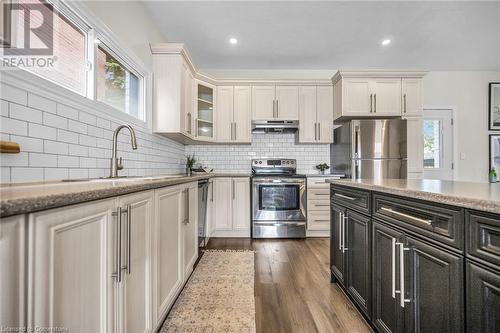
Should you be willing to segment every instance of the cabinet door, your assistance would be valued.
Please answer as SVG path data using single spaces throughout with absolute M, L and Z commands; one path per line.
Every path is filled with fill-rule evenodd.
M 214 116 L 214 111 L 216 111 L 217 100 L 216 95 L 216 87 L 207 83 L 193 79 L 194 87 L 193 96 L 194 94 L 193 104 L 194 106 L 193 113 L 195 113 L 194 122 L 194 133 L 197 139 L 207 141 L 213 141 L 215 133 L 214 134 L 215 129 L 214 125 L 215 121 Z
M 217 99 L 216 122 L 216 130 L 217 134 L 216 136 L 217 142 L 231 142 L 233 139 L 232 135 L 233 111 L 233 86 L 218 86 L 217 89 Z
M 327 209 L 327 211 L 309 211 L 308 209 L 307 224 L 307 229 L 309 230 L 328 231 L 330 227 L 330 214 Z
M 193 125 L 194 121 L 193 116 L 193 99 L 194 79 L 191 72 L 188 67 L 186 63 L 183 63 L 182 82 L 181 92 L 182 100 L 182 105 L 181 110 L 183 110 L 184 117 L 183 126 L 183 132 L 189 136 L 193 136 Z
M 232 179 L 232 212 L 233 230 L 248 230 L 248 238 L 250 235 L 250 182 L 249 178 L 245 177 L 236 177 Z
M 28 289 L 28 325 L 32 327 L 65 327 L 71 332 L 111 332 L 117 330 L 114 324 L 116 320 L 115 303 L 117 280 L 112 274 L 117 272 L 117 243 L 118 219 L 112 216 L 116 200 L 110 199 L 31 214 L 29 218 Z
M 371 83 L 373 85 L 372 90 L 373 94 L 373 115 L 378 116 L 401 116 L 401 79 L 399 78 L 394 79 L 390 78 L 379 78 L 377 79 L 373 79 Z
M 467 272 L 467 283 L 466 287 L 467 303 L 467 332 L 480 333 L 491 333 L 500 331 L 500 271 L 495 272 L 481 267 L 467 260 L 466 268 Z
M 333 143 L 333 86 L 317 86 L 317 113 L 318 131 L 318 135 L 317 142 L 322 143 Z
M 217 178 L 214 180 L 215 206 L 215 221 L 214 230 L 232 230 L 232 178 Z
M 152 284 L 151 273 L 152 249 L 151 244 L 154 195 L 154 191 L 146 191 L 118 198 L 118 206 L 127 209 L 126 213 L 122 215 L 122 234 L 121 238 L 122 248 L 122 280 L 119 297 L 122 317 L 118 330 L 122 332 L 152 332 Z
M 345 213 L 345 209 L 337 206 L 331 206 L 331 228 L 330 232 L 331 236 L 330 239 L 330 254 L 331 258 L 330 261 L 331 271 L 338 282 L 345 285 L 345 258 L 343 248 L 342 246 L 344 241 L 343 232 L 343 217 Z
M 155 326 L 161 323 L 174 301 L 178 292 L 182 286 L 183 273 L 182 269 L 181 242 L 181 200 L 183 187 L 178 186 L 156 189 L 155 195 L 154 244 L 154 267 L 153 271 L 154 281 Z
M 402 236 L 401 233 L 385 226 L 374 221 L 373 223 L 372 242 L 372 303 L 373 307 L 372 314 L 372 321 L 376 328 L 381 332 L 403 332 L 403 319 L 399 296 L 395 291 L 399 289 L 399 253 L 396 249 L 396 244 Z
M 317 88 L 314 86 L 304 86 L 299 88 L 299 143 L 315 143 L 318 137 L 317 132 L 317 112 L 316 114 L 317 106 Z
M 251 91 L 249 86 L 234 86 L 234 109 L 233 113 L 234 129 L 234 141 L 240 143 L 251 143 Z
M 189 185 L 185 190 L 182 205 L 184 212 L 182 231 L 183 237 L 183 256 L 184 276 L 184 280 L 186 280 L 192 272 L 194 264 L 198 256 L 198 225 L 197 220 L 198 212 L 197 208 L 198 204 L 198 192 L 197 182 Z
M 361 79 L 345 79 L 342 83 L 343 93 L 342 97 L 343 101 L 342 116 L 347 116 L 354 117 L 358 116 L 363 117 L 373 115 L 372 99 L 369 97 L 372 95 L 371 88 L 371 83 L 369 79 L 359 78 Z
M 275 118 L 275 86 L 252 86 L 252 120 L 271 120 Z
M 277 102 L 276 113 L 276 118 L 283 120 L 299 120 L 299 87 L 295 86 L 276 86 L 276 98 Z
M 463 270 L 464 264 L 463 257 L 449 253 L 445 251 L 412 238 L 408 237 L 406 246 L 409 250 L 405 252 L 405 263 L 404 274 L 406 287 L 404 296 L 408 301 L 405 306 L 405 332 L 464 332 L 464 305 L 463 298 L 464 274 Z
M 346 283 L 346 289 L 357 304 L 370 319 L 371 316 L 371 279 L 369 229 L 370 231 L 370 218 L 364 216 L 348 210 L 345 226 L 346 244 L 346 270 L 347 274 Z
M 423 103 L 422 92 L 422 79 L 416 79 L 402 78 L 402 116 L 421 116 L 422 114 Z
M 3 327 L 26 327 L 25 309 L 26 309 L 25 299 L 26 287 L 25 289 L 26 277 L 26 271 L 25 267 L 26 261 L 26 234 L 27 228 L 25 214 L 1 219 L 0 224 L 0 317 L 0 322 Z

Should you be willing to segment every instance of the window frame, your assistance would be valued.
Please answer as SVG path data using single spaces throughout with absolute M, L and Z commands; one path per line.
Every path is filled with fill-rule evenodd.
M 152 73 L 134 53 L 125 46 L 115 34 L 88 9 L 82 3 L 59 0 L 41 0 L 50 4 L 62 16 L 83 32 L 86 37 L 86 82 L 84 94 L 37 74 L 21 68 L 9 71 L 2 71 L 2 80 L 8 84 L 14 84 L 30 92 L 53 96 L 60 104 L 77 105 L 87 110 L 91 108 L 93 113 L 114 118 L 118 121 L 124 121 L 152 132 Z M 96 92 L 97 72 L 96 66 L 98 45 L 104 45 L 106 50 L 128 70 L 139 78 L 139 99 L 138 103 L 140 119 L 101 101 L 98 101 Z

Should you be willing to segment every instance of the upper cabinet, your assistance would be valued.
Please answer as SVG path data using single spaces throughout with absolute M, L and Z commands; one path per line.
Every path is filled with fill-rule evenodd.
M 332 86 L 303 86 L 299 88 L 299 143 L 333 143 L 333 91 Z
M 216 138 L 217 142 L 224 143 L 251 143 L 251 90 L 249 86 L 217 86 L 217 95 L 218 105 L 216 121 L 217 123 Z
M 265 86 L 252 86 L 252 120 L 299 120 L 299 87 L 297 86 L 279 85 L 277 86 L 271 85 Z
M 213 141 L 215 138 L 215 125 L 214 127 L 215 119 L 214 115 L 215 95 L 216 87 L 198 80 L 197 79 L 195 87 L 196 92 L 195 109 L 196 113 L 195 126 L 195 138 L 200 140 Z
M 370 71 L 350 72 L 338 71 L 332 79 L 334 86 L 334 120 L 348 119 L 364 117 L 387 117 L 410 116 L 420 116 L 422 108 L 422 95 L 421 81 L 426 72 L 401 72 L 379 71 Z

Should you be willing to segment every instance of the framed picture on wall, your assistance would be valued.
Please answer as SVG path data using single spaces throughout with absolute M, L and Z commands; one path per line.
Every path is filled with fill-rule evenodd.
M 500 82 L 489 83 L 489 130 L 500 130 Z
M 493 169 L 494 167 L 497 173 L 498 174 L 500 170 L 500 135 L 492 134 L 490 134 L 489 137 L 489 170 Z

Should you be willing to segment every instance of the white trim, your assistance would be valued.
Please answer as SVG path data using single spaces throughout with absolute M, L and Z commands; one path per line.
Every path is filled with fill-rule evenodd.
M 450 110 L 452 115 L 451 116 L 453 122 L 452 131 L 452 161 L 453 165 L 452 174 L 453 180 L 458 179 L 459 164 L 458 163 L 459 158 L 458 157 L 458 151 L 457 147 L 458 147 L 457 141 L 458 135 L 458 127 L 457 106 L 436 106 L 430 105 L 428 106 L 424 106 L 421 110 Z M 421 120 L 425 119 L 423 116 Z

